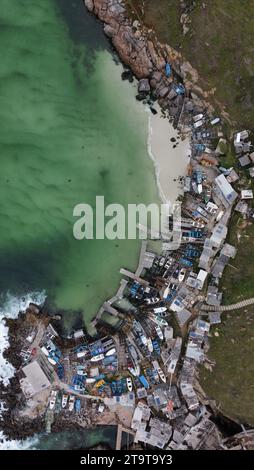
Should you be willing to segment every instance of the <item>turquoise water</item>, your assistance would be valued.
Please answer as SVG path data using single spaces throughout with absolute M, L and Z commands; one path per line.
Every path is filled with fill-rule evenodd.
M 70 2 L 66 0 L 0 0 L 0 56 L 0 147 L 1 161 L 0 184 L 0 280 L 1 300 L 3 304 L 7 290 L 12 295 L 21 296 L 30 291 L 46 290 L 49 311 L 59 310 L 64 313 L 65 326 L 70 329 L 82 316 L 88 324 L 103 301 L 115 293 L 119 280 L 119 269 L 123 266 L 134 269 L 136 264 L 140 245 L 138 241 L 75 240 L 72 234 L 74 205 L 83 202 L 94 205 L 96 195 L 104 195 L 106 203 L 117 202 L 125 206 L 129 203 L 141 202 L 152 203 L 157 197 L 153 165 L 147 154 L 147 116 L 143 106 L 135 102 L 135 87 L 121 80 L 122 65 L 117 64 L 107 41 L 94 17 L 87 13 L 81 0 Z

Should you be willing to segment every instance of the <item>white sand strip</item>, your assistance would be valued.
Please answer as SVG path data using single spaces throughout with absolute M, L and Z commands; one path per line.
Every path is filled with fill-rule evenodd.
M 191 153 L 190 145 L 190 141 L 188 137 L 183 140 L 179 135 L 178 131 L 174 129 L 169 120 L 161 115 L 159 105 L 155 108 L 158 112 L 155 116 L 149 111 L 149 132 L 148 145 L 149 153 L 154 162 L 156 171 L 157 182 L 161 198 L 163 202 L 174 203 L 178 196 L 183 193 L 182 186 L 178 178 L 187 174 L 187 166 L 189 162 Z M 170 141 L 174 138 L 175 142 Z

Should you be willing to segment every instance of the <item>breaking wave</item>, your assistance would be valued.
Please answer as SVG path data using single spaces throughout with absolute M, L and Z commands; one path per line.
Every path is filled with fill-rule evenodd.
M 25 311 L 31 301 L 32 302 L 41 306 L 44 304 L 46 297 L 45 291 L 38 292 L 28 293 L 21 297 L 18 297 L 9 293 L 5 294 L 0 297 L 0 380 L 4 385 L 8 385 L 10 379 L 14 374 L 15 370 L 13 366 L 3 357 L 3 353 L 5 349 L 9 347 L 8 332 L 8 328 L 6 325 L 5 318 L 17 318 L 20 311 Z
M 40 292 L 34 292 L 26 294 L 22 297 L 18 297 L 9 293 L 1 296 L 0 301 L 0 378 L 0 382 L 7 386 L 10 379 L 14 375 L 15 371 L 14 367 L 3 357 L 4 350 L 9 347 L 8 332 L 8 328 L 6 325 L 5 318 L 17 318 L 20 311 L 25 311 L 31 302 L 41 306 L 43 305 L 46 299 L 46 294 L 44 290 Z M 23 450 L 31 448 L 35 445 L 38 440 L 36 437 L 20 441 L 18 440 L 8 440 L 4 435 L 3 431 L 0 431 L 0 450 Z M 6 410 L 3 400 L 0 404 L 0 421 L 1 419 L 2 412 Z
M 28 449 L 32 450 L 36 445 L 38 441 L 38 439 L 36 436 L 34 437 L 23 440 L 7 440 L 4 435 L 2 431 L 0 431 L 0 450 L 28 450 Z

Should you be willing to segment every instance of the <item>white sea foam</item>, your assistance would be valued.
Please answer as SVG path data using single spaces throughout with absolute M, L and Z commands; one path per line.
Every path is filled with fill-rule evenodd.
M 0 300 L 1 305 L 0 310 L 0 380 L 4 385 L 8 385 L 10 379 L 14 374 L 15 370 L 13 366 L 4 359 L 3 354 L 4 350 L 9 347 L 8 334 L 8 328 L 4 319 L 5 318 L 17 318 L 20 311 L 25 311 L 31 301 L 39 305 L 43 305 L 45 301 L 46 297 L 45 291 L 40 292 L 35 292 L 29 293 L 21 297 L 14 296 L 9 293 L 3 296 Z
M 20 298 L 9 293 L 1 297 L 0 320 L 0 380 L 4 385 L 8 385 L 10 378 L 14 375 L 15 369 L 3 356 L 3 352 L 9 346 L 8 335 L 8 328 L 4 319 L 5 318 L 17 318 L 20 311 L 25 311 L 31 302 L 41 306 L 44 304 L 46 297 L 45 291 L 33 292 L 25 295 Z M 7 440 L 2 431 L 0 431 L 0 450 L 24 450 L 33 447 L 39 439 L 36 437 L 20 441 L 18 440 Z M 2 416 L 2 412 L 6 409 L 4 401 L 0 402 L 0 421 Z
M 28 438 L 24 440 L 7 440 L 2 431 L 0 431 L 0 450 L 26 450 L 35 448 L 35 447 L 38 442 L 38 437 L 35 436 L 31 438 Z

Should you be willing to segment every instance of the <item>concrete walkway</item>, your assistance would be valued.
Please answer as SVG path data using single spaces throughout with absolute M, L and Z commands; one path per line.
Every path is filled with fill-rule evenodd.
M 214 311 L 219 312 L 236 310 L 241 309 L 250 305 L 253 305 L 254 303 L 254 298 L 249 298 L 251 299 L 246 299 L 237 303 L 229 305 L 219 306 L 217 306 L 203 305 L 202 308 L 203 311 Z

